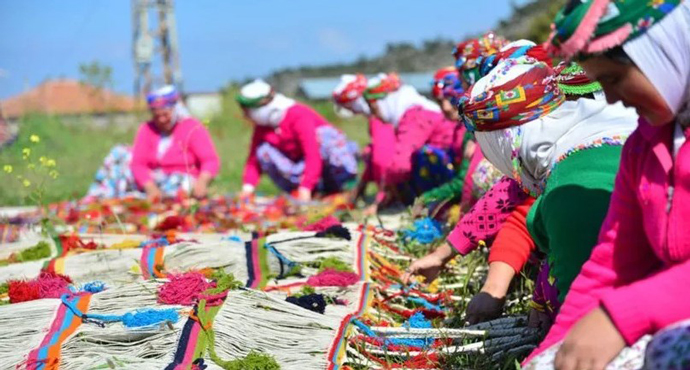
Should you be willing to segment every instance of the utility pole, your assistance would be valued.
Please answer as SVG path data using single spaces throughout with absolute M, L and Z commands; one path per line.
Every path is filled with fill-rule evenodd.
M 154 83 L 175 85 L 182 92 L 182 74 L 180 69 L 176 25 L 174 11 L 174 0 L 131 0 L 132 12 L 132 51 L 135 72 L 134 89 L 134 95 L 142 99 L 152 88 Z M 149 19 L 152 14 L 157 16 L 157 26 L 152 29 L 149 23 Z M 160 59 L 162 64 L 157 74 L 154 70 L 154 61 Z

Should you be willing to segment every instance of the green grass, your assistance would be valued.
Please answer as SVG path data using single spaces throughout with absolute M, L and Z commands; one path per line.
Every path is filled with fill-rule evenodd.
M 115 126 L 101 128 L 88 124 L 66 124 L 58 117 L 39 115 L 31 115 L 23 118 L 20 125 L 20 136 L 13 145 L 0 151 L 0 169 L 7 164 L 12 165 L 14 170 L 10 175 L 0 171 L 0 205 L 34 205 L 28 197 L 28 192 L 15 177 L 19 175 L 31 177 L 22 156 L 22 148 L 31 147 L 33 159 L 43 155 L 56 159 L 59 173 L 58 179 L 46 181 L 44 200 L 50 202 L 79 198 L 83 196 L 106 155 L 115 144 L 132 144 L 137 127 L 124 128 Z M 241 186 L 241 178 L 252 131 L 251 123 L 244 120 L 231 92 L 223 96 L 223 113 L 209 122 L 208 126 L 222 161 L 221 171 L 211 187 L 211 192 L 223 194 L 238 191 Z M 340 119 L 333 110 L 331 102 L 318 102 L 309 104 L 347 134 L 350 139 L 362 144 L 368 142 L 368 132 L 365 120 L 359 117 L 347 120 Z M 276 194 L 278 189 L 264 176 L 257 190 L 266 194 Z M 30 135 L 38 135 L 41 140 L 38 144 L 30 142 Z

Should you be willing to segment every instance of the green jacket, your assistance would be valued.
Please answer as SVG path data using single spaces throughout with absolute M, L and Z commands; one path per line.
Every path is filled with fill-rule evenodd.
M 550 267 L 551 276 L 555 278 L 559 296 L 559 301 L 563 301 L 573 281 L 590 255 L 597 242 L 599 231 L 607 213 L 611 194 L 614 187 L 615 177 L 619 167 L 622 146 L 603 146 L 575 152 L 555 165 L 549 177 L 543 194 L 534 202 L 527 219 L 527 227 L 538 248 L 547 254 Z

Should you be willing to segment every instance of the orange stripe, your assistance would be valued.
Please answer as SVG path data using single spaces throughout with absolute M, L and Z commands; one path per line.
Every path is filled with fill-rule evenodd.
M 75 316 L 68 328 L 61 332 L 55 345 L 53 345 L 48 349 L 46 370 L 55 370 L 59 368 L 61 349 L 62 344 L 71 336 L 82 323 L 82 319 Z M 82 297 L 78 300 L 77 307 L 81 312 L 86 313 L 89 307 L 91 295 L 89 294 Z

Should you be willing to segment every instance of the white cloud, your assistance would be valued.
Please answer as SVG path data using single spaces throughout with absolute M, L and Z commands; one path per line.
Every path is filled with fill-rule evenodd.
M 343 55 L 351 53 L 353 50 L 353 43 L 347 36 L 347 35 L 336 29 L 330 28 L 323 28 L 318 31 L 318 37 L 319 43 L 327 49 L 338 54 Z

